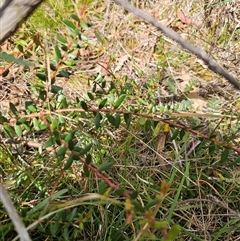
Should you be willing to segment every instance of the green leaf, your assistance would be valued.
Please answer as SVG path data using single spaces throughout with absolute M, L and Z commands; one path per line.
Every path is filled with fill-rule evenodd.
M 22 126 L 28 133 L 30 131 L 30 127 L 29 127 L 28 123 L 24 123 Z
M 111 81 L 110 84 L 109 93 L 111 90 L 115 90 L 116 88 L 115 84 Z
M 144 207 L 136 200 L 132 200 L 132 204 L 133 204 L 135 210 L 143 213 L 144 211 Z
M 41 72 L 37 72 L 36 75 L 40 80 L 45 81 L 46 81 L 47 78 L 45 73 Z
M 39 121 L 35 116 L 33 119 L 33 125 L 35 130 L 38 131 L 40 130 L 39 125 Z
M 80 23 L 80 27 L 81 26 L 83 30 L 88 30 L 89 28 L 90 26 L 91 28 L 91 24 L 81 21 Z
M 83 150 L 83 148 L 79 147 L 81 146 L 75 145 L 73 149 L 75 152 L 79 152 Z
M 60 124 L 65 124 L 66 120 L 65 122 L 65 119 L 63 115 L 59 115 L 58 118 Z
M 43 148 L 44 149 L 45 149 L 51 146 L 55 143 L 55 139 L 51 137 L 49 140 L 44 143 Z
M 76 132 L 76 130 L 75 130 L 71 132 L 67 134 L 67 135 L 64 139 L 64 141 L 68 143 L 69 141 L 74 139 Z
M 8 121 L 7 118 L 6 118 L 3 116 L 2 115 L 0 112 L 0 124 L 2 124 Z
M 175 239 L 176 237 L 177 239 L 177 237 L 180 233 L 181 229 L 180 225 L 176 224 L 175 225 L 174 224 L 170 230 L 169 230 L 168 234 L 168 238 L 167 240 L 171 241 Z
M 102 180 L 99 185 L 99 193 L 100 195 L 104 195 L 104 194 L 106 191 L 107 187 L 106 182 Z
M 153 132 L 153 137 L 155 137 L 159 134 L 162 129 L 162 122 L 158 122 L 158 123 L 155 128 Z
M 182 139 L 185 143 L 186 142 L 188 141 L 190 137 L 190 133 L 185 133 L 185 134 Z
M 86 111 L 88 110 L 88 106 L 87 106 L 86 102 L 82 101 L 80 103 L 82 108 Z
M 137 191 L 133 191 L 130 195 L 130 196 L 132 200 L 137 198 L 139 194 L 139 192 Z
M 2 74 L 3 77 L 6 77 L 9 73 L 10 72 L 8 68 L 7 70 L 5 70 Z
M 98 129 L 100 126 L 100 124 L 102 117 L 100 113 L 97 113 L 95 117 L 95 120 L 94 121 L 96 129 Z
M 88 145 L 78 153 L 80 154 L 78 155 L 82 156 L 86 154 L 88 152 L 89 152 L 92 146 L 92 144 L 90 144 Z
M 88 176 L 89 178 L 90 172 L 87 166 L 85 165 L 84 164 L 83 169 L 84 174 L 87 178 Z
M 86 35 L 82 34 L 79 34 L 79 38 L 82 42 L 83 41 L 87 42 L 89 39 Z
M 4 125 L 4 131 L 6 135 L 10 138 L 13 138 L 14 137 L 14 133 L 12 129 L 9 125 L 5 124 Z
M 70 15 L 72 19 L 73 18 L 76 22 L 79 22 L 80 21 L 77 15 L 76 14 L 72 14 Z
M 106 81 L 104 81 L 106 80 L 102 81 L 101 86 L 101 87 L 103 90 L 106 86 Z
M 1 52 L 0 55 L 0 59 L 2 59 L 7 62 L 11 63 L 11 62 L 19 64 L 24 66 L 27 67 L 29 66 L 29 63 L 26 61 L 22 59 L 18 59 L 13 56 L 14 55 L 8 54 L 5 52 Z
M 74 23 L 66 19 L 64 19 L 63 22 L 70 28 L 74 30 L 76 29 L 76 27 Z
M 144 126 L 146 131 L 152 130 L 151 129 L 152 125 L 152 121 L 150 119 L 146 119 L 148 120 L 146 121 Z
M 97 29 L 95 32 L 94 32 L 96 37 L 101 44 L 104 44 L 104 39 L 101 34 Z
M 66 170 L 70 168 L 74 160 L 72 153 L 69 157 L 69 158 L 66 163 L 64 167 L 64 170 Z
M 214 153 L 215 149 L 215 144 L 213 143 L 211 143 L 208 148 L 209 150 L 209 154 L 212 155 Z
M 55 94 L 56 94 L 61 91 L 63 90 L 63 88 L 59 86 L 55 85 L 51 85 L 51 92 Z
M 147 210 L 152 207 L 156 205 L 159 201 L 156 199 L 149 201 L 145 206 L 146 211 Z
M 57 151 L 57 154 L 56 152 L 57 157 L 64 157 L 67 151 L 67 147 L 63 146 Z
M 70 239 L 69 235 L 71 231 L 69 230 L 69 226 L 68 225 L 64 225 L 63 228 L 62 234 L 63 240 L 70 240 Z M 66 217 L 65 215 L 64 217 Z
M 57 130 L 58 128 L 58 119 L 55 117 L 54 117 L 51 124 L 53 130 Z
M 54 223 L 50 223 L 50 232 L 53 237 L 56 237 L 57 234 L 60 230 L 60 225 L 58 221 L 56 219 Z
M 99 109 L 102 109 L 105 105 L 108 99 L 106 97 L 105 99 L 101 101 L 99 105 Z
M 114 109 L 117 109 L 122 103 L 125 99 L 127 95 L 125 94 L 124 94 L 120 96 L 117 100 L 114 105 Z
M 67 216 L 67 219 L 68 223 L 71 223 L 73 220 L 77 215 L 78 209 L 77 208 L 73 208 L 70 215 Z
M 21 126 L 20 126 L 16 124 L 14 124 L 14 129 L 16 133 L 19 137 L 22 136 L 22 130 Z
M 70 73 L 66 71 L 62 70 L 60 70 L 59 72 L 58 70 L 57 77 L 69 78 L 70 77 Z
M 76 154 L 78 155 L 74 154 L 73 156 L 73 160 L 78 160 L 79 162 L 80 156 L 81 155 Z
M 56 65 L 52 63 L 50 63 L 50 69 L 53 71 L 57 70 L 56 69 Z
M 171 141 L 174 140 L 175 140 L 179 133 L 179 129 L 176 129 L 173 133 L 172 138 L 171 136 Z
M 92 93 L 88 92 L 87 94 L 90 100 L 94 100 L 94 95 L 93 97 Z
M 56 63 L 58 63 L 62 56 L 61 52 L 57 45 L 54 47 L 55 51 L 55 59 Z
M 15 116 L 19 116 L 17 115 L 19 114 L 16 108 L 13 103 L 10 102 L 9 106 L 10 104 L 10 109 Z
M 61 47 L 62 50 L 66 52 L 68 51 L 68 46 L 63 44 Z
M 86 163 L 89 164 L 91 163 L 92 159 L 92 158 L 91 154 L 88 154 L 86 158 Z
M 166 228 L 169 224 L 168 221 L 158 221 L 154 222 L 154 224 L 155 228 L 161 230 L 162 228 Z
M 18 50 L 22 53 L 24 52 L 23 46 L 19 44 L 17 46 Z
M 31 112 L 29 113 L 35 113 L 37 110 L 36 106 L 34 105 L 32 101 L 26 101 L 25 104 L 25 109 L 29 112 L 27 113 Z
M 185 134 L 185 130 L 181 129 L 183 130 L 181 130 L 179 135 L 181 140 L 182 140 Z
M 67 44 L 68 42 L 65 38 L 60 35 L 56 35 L 58 36 L 56 37 L 58 41 L 64 44 Z
M 69 150 L 71 150 L 71 152 L 74 148 L 75 144 L 73 139 L 71 139 L 70 141 L 69 139 L 68 146 Z
M 146 123 L 147 119 L 148 118 L 142 117 L 139 118 L 139 123 L 140 125 L 144 125 Z
M 119 196 L 123 196 L 124 192 L 124 190 L 119 188 L 119 189 L 116 190 L 116 194 Z
M 108 113 L 106 115 L 107 118 L 111 125 L 112 124 L 114 127 L 115 123 L 115 117 L 112 115 Z
M 121 119 L 120 114 L 116 114 L 115 119 L 114 127 L 115 126 L 117 128 L 119 128 L 121 121 Z
M 230 163 L 228 167 L 230 168 L 234 167 L 234 166 L 239 164 L 240 162 L 240 156 L 232 162 Z
M 47 124 L 43 123 L 42 122 L 39 126 L 39 129 L 42 130 L 46 130 L 48 128 Z
M 129 113 L 124 113 L 124 119 L 127 126 L 127 130 L 128 129 L 131 123 L 132 115 L 128 114 Z
M 96 92 L 97 85 L 95 84 L 97 83 L 94 83 L 92 88 L 92 92 Z
M 42 91 L 40 91 L 39 96 L 40 99 L 44 101 L 45 101 L 45 100 L 47 96 L 47 92 L 44 90 Z
M 220 163 L 222 163 L 226 162 L 227 159 L 229 154 L 229 150 L 230 149 L 226 148 L 225 149 L 222 153 Z
M 107 162 L 99 166 L 97 170 L 100 172 L 105 171 L 107 170 L 115 164 L 115 161 L 109 161 L 111 162 Z

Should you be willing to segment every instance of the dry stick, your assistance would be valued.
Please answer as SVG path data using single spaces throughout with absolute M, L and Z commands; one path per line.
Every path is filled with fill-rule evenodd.
M 201 48 L 196 47 L 190 43 L 188 42 L 177 33 L 171 29 L 167 27 L 156 21 L 153 17 L 137 8 L 130 4 L 128 1 L 124 0 L 113 0 L 113 1 L 121 6 L 126 10 L 132 13 L 136 16 L 139 17 L 147 22 L 151 24 L 160 30 L 168 37 L 172 39 L 181 45 L 183 48 L 188 50 L 206 62 L 211 70 L 227 79 L 235 88 L 240 90 L 240 83 L 232 76 L 227 72 L 215 61 L 206 54 L 208 53 L 204 52 Z
M 16 230 L 18 233 L 21 241 L 31 241 L 31 239 L 23 223 L 18 215 L 12 202 L 7 192 L 4 188 L 2 184 L 0 182 L 0 198 L 2 201 L 12 221 L 14 225 Z

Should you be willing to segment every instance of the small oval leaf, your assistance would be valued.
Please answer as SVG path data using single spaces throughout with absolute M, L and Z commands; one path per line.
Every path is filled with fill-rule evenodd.
M 55 142 L 54 138 L 50 138 L 49 140 L 44 143 L 43 148 L 44 149 L 45 149 L 53 145 Z
M 92 144 L 87 145 L 84 149 L 82 149 L 79 153 L 80 156 L 84 155 L 88 152 L 89 152 L 92 146 Z
M 119 128 L 121 121 L 121 119 L 120 114 L 116 114 L 115 119 L 114 127 L 115 126 L 117 128 Z
M 105 105 L 108 99 L 107 98 L 103 100 L 102 100 L 99 105 L 99 109 L 102 109 Z
M 97 170 L 100 172 L 107 170 L 115 164 L 115 161 L 112 161 L 105 163 L 99 166 Z
M 98 129 L 100 126 L 101 118 L 101 114 L 99 113 L 97 113 L 95 117 L 95 120 L 94 121 L 96 129 Z
M 226 162 L 227 159 L 229 154 L 229 150 L 230 149 L 226 148 L 225 149 L 222 153 L 220 163 Z
M 89 178 L 90 172 L 88 168 L 87 165 L 84 165 L 83 168 L 84 174 L 87 178 L 88 176 Z
M 56 37 L 58 41 L 64 44 L 67 44 L 68 42 L 65 38 L 60 35 L 56 35 L 58 36 Z
M 21 126 L 20 126 L 16 124 L 14 125 L 14 129 L 16 133 L 19 137 L 22 136 L 22 130 Z
M 86 158 L 86 163 L 89 164 L 91 163 L 92 159 L 92 158 L 91 154 L 88 154 Z
M 39 72 L 37 73 L 36 74 L 36 75 L 40 80 L 45 81 L 46 81 L 47 78 L 45 73 Z
M 19 116 L 17 115 L 19 114 L 16 108 L 13 103 L 10 102 L 9 106 L 10 104 L 10 109 L 15 116 Z
M 62 56 L 61 52 L 57 45 L 54 47 L 55 51 L 55 57 L 56 63 L 58 63 Z
M 114 105 L 114 109 L 117 109 L 122 103 L 125 99 L 127 95 L 125 94 L 124 94 L 120 96 L 117 100 Z
M 66 163 L 64 167 L 64 171 L 65 170 L 69 169 L 72 164 L 74 160 L 73 155 L 70 155 L 69 158 Z
M 88 106 L 87 106 L 86 102 L 82 101 L 80 103 L 82 108 L 86 111 L 88 110 Z
M 70 21 L 66 19 L 64 19 L 63 22 L 70 28 L 74 30 L 76 29 L 76 27 L 73 22 Z

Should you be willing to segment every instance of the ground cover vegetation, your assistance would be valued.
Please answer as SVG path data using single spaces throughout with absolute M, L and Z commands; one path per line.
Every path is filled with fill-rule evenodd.
M 109 1 L 58 1 L 48 0 L 41 6 L 16 34 L 1 45 L 1 52 L 5 54 L 1 61 L 0 114 L 0 177 L 30 235 L 32 240 L 147 240 L 240 240 L 240 171 L 239 167 L 240 157 L 240 93 L 224 80 L 209 70 L 204 63 L 191 54 L 181 49 L 178 45 L 151 26 Z M 172 28 L 193 44 L 201 47 L 238 79 L 240 75 L 239 53 L 240 49 L 239 1 L 147 1 L 133 0 L 133 4 L 153 15 L 159 21 Z M 0 215 L 0 240 L 17 240 L 17 234 L 7 212 L 1 204 Z

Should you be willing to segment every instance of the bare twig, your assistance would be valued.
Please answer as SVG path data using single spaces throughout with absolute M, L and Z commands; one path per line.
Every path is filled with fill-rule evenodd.
M 206 52 L 205 52 L 200 48 L 196 47 L 184 39 L 177 33 L 173 30 L 165 26 L 159 22 L 155 20 L 152 16 L 144 12 L 130 4 L 128 1 L 124 0 L 113 0 L 113 1 L 121 6 L 126 10 L 130 12 L 156 27 L 156 28 L 160 30 L 168 37 L 172 39 L 178 43 L 185 49 L 186 49 L 194 54 L 206 62 L 211 70 L 222 76 L 230 82 L 235 88 L 240 90 L 240 83 L 231 75 L 221 67 L 218 63 L 208 56 Z

